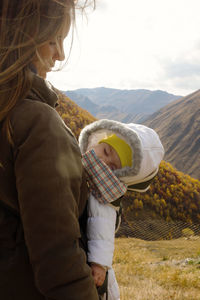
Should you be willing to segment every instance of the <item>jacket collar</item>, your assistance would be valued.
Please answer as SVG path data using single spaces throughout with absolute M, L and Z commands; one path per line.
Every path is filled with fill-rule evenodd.
M 29 90 L 28 98 L 32 100 L 39 100 L 53 107 L 55 107 L 57 104 L 58 97 L 53 87 L 48 81 L 37 75 L 33 73 L 32 74 L 33 78 L 32 82 L 32 86 L 30 92 Z

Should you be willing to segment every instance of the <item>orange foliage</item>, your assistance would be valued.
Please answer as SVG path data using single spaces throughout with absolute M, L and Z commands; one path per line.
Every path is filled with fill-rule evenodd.
M 149 208 L 154 211 L 167 221 L 172 220 L 180 220 L 185 222 L 194 223 L 200 223 L 200 181 L 197 180 L 183 173 L 178 171 L 172 167 L 169 163 L 162 161 L 160 167 L 159 173 L 154 179 L 149 190 L 145 193 L 130 192 L 126 195 L 130 199 L 137 199 L 137 202 L 142 201 L 144 209 Z M 133 201 L 133 205 L 131 207 L 133 211 L 141 209 L 135 205 L 135 201 Z

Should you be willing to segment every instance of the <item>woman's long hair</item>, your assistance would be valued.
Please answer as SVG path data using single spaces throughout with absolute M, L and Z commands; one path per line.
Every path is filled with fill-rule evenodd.
M 20 101 L 25 98 L 31 87 L 32 82 L 31 77 L 30 66 L 33 59 L 35 57 L 37 48 L 41 46 L 56 35 L 66 20 L 69 25 L 75 21 L 75 9 L 79 8 L 84 9 L 88 1 L 83 1 L 82 5 L 78 6 L 80 1 L 72 0 L 1 0 L 0 5 L 0 123 L 2 123 L 2 129 L 6 134 L 9 141 L 12 142 L 10 120 L 10 112 L 16 105 Z

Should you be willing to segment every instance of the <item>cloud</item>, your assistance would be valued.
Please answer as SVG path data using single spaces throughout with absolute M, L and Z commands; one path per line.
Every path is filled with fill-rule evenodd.
M 101 11 L 105 12 L 108 6 L 107 2 L 104 0 L 96 0 L 96 8 L 99 12 L 103 12 Z
M 185 94 L 185 93 L 193 91 L 199 89 L 200 85 L 200 41 L 198 40 L 192 46 L 187 46 L 187 50 L 181 51 L 173 57 L 157 58 L 160 66 L 160 72 L 158 73 L 159 81 L 164 83 L 168 89 L 172 89 L 176 87 L 176 89 Z
M 200 64 L 196 64 L 195 62 L 190 62 L 184 61 L 184 59 L 182 59 L 182 60 L 168 63 L 165 67 L 165 73 L 167 77 L 174 78 L 185 78 L 200 77 Z M 199 83 L 200 85 L 200 82 Z

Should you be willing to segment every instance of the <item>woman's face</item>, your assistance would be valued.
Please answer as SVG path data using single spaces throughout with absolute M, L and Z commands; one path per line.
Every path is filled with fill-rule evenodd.
M 54 66 L 56 61 L 62 61 L 66 58 L 65 57 L 63 46 L 63 42 L 69 31 L 69 26 L 67 23 L 57 34 L 54 38 L 50 40 L 43 45 L 37 49 L 37 54 L 34 60 L 33 59 L 33 64 L 37 70 L 37 74 L 44 78 L 46 78 L 46 74 L 51 71 Z

